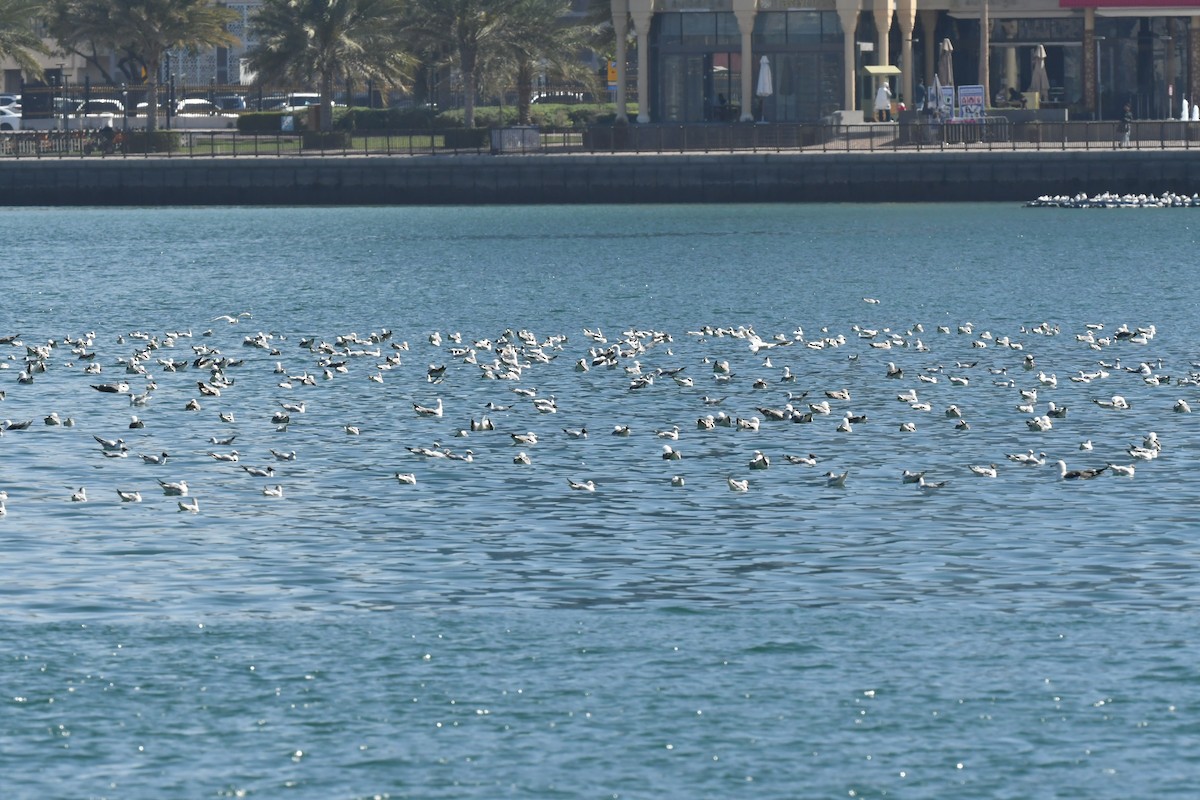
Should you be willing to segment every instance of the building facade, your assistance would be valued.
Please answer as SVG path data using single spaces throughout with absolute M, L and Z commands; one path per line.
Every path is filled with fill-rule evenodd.
M 1179 117 L 1183 99 L 1193 100 L 1200 91 L 1200 0 L 611 0 L 616 44 L 618 115 L 626 108 L 628 75 L 635 71 L 639 122 L 692 123 L 757 120 L 811 122 L 838 111 L 865 112 L 869 120 L 878 83 L 886 80 L 894 94 L 911 101 L 934 82 L 943 48 L 950 42 L 949 65 L 955 85 L 983 85 L 990 99 L 1030 90 L 1040 61 L 1048 84 L 1038 95 L 1042 105 L 1065 108 L 1073 119 L 1116 119 L 1127 103 L 1141 119 Z M 634 42 L 635 62 L 629 62 L 629 39 Z

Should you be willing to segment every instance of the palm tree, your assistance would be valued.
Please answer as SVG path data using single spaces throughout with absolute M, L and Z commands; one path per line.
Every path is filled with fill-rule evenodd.
M 495 68 L 510 83 L 516 86 L 518 94 L 518 113 L 521 124 L 528 124 L 536 68 L 540 68 L 550 76 L 562 81 L 583 84 L 595 92 L 596 76 L 581 60 L 580 55 L 596 43 L 600 26 L 586 22 L 573 24 L 566 17 L 572 6 L 570 0 L 521 0 L 512 10 L 500 41 Z
M 402 14 L 400 0 L 265 0 L 253 23 L 260 42 L 248 55 L 250 65 L 266 83 L 318 84 L 321 99 L 320 129 L 325 132 L 332 128 L 333 86 L 338 77 L 359 77 L 398 87 L 407 81 L 411 59 L 400 47 Z
M 29 73 L 41 73 L 42 67 L 34 57 L 34 53 L 47 54 L 48 50 L 36 33 L 34 23 L 44 12 L 44 3 L 39 0 L 0 0 L 0 53 L 12 57 L 22 69 Z
M 486 56 L 489 49 L 501 46 L 507 29 L 512 20 L 511 13 L 524 0 L 409 0 L 406 27 L 417 48 L 446 49 L 456 52 L 458 67 L 462 75 L 464 91 L 464 126 L 470 128 L 475 124 L 475 104 L 481 55 Z
M 225 27 L 238 18 L 237 12 L 205 0 L 54 0 L 50 30 L 64 48 L 72 49 L 82 43 L 109 47 L 113 50 L 126 53 L 145 65 L 147 86 L 147 132 L 152 135 L 157 126 L 158 80 L 163 53 L 171 49 L 197 50 L 234 44 L 236 40 Z

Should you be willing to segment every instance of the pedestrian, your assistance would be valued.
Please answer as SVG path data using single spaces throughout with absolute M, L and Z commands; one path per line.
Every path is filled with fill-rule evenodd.
M 891 104 L 892 92 L 885 78 L 877 90 L 874 106 L 876 121 L 885 122 L 891 121 Z
M 1129 104 L 1125 104 L 1123 116 L 1120 128 L 1122 136 L 1121 146 L 1126 148 L 1130 146 L 1130 140 L 1133 118 L 1131 108 Z
M 924 108 L 926 101 L 926 88 L 922 80 L 919 80 L 914 93 L 914 109 L 920 110 Z

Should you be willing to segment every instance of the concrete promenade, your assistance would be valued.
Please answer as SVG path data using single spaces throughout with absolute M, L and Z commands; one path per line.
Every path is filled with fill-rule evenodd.
M 660 203 L 1000 201 L 1026 201 L 1043 194 L 1200 192 L 1200 149 L 1181 150 L 963 151 L 812 153 L 808 152 L 633 155 L 515 155 L 184 158 L 132 157 L 19 159 L 0 162 L 0 202 L 7 205 L 354 205 Z

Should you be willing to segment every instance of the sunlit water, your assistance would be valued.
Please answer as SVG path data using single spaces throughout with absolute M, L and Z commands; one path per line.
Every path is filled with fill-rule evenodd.
M 1177 383 L 1197 370 L 1194 210 L 1062 211 L 980 206 L 369 209 L 5 210 L 0 336 L 18 333 L 22 346 L 0 347 L 0 417 L 33 425 L 0 436 L 0 488 L 8 492 L 0 589 L 0 783 L 5 797 L 992 797 L 1129 797 L 1190 791 L 1198 781 L 1197 538 L 1196 415 L 1171 411 L 1181 397 L 1200 410 L 1200 390 Z M 529 331 L 552 360 L 529 363 L 518 380 L 490 380 L 451 349 Z M 852 395 L 806 425 L 762 420 L 759 431 L 696 428 L 707 413 L 749 418 L 791 402 L 801 410 L 841 388 Z M 1164 447 L 1133 476 L 1061 482 L 1055 460 L 1074 468 L 1136 463 L 1126 450 L 1153 430 Z M 192 361 L 203 346 L 239 361 L 218 398 L 198 394 L 206 369 L 165 370 L 160 360 Z M 139 394 L 148 381 L 122 365 L 150 340 L 154 392 L 145 408 L 89 386 L 126 379 Z M 1047 432 L 1030 432 L 1018 388 L 1070 410 Z M 579 373 L 575 363 L 637 332 L 646 350 Z M 1156 328 L 1148 343 L 1115 342 L 1097 351 L 1078 339 L 1092 323 L 1100 340 L 1124 326 Z M 754 353 L 745 337 L 705 332 L 705 326 L 753 329 L 792 344 Z M 28 345 L 58 343 L 31 385 L 17 383 Z M 183 513 L 156 481 L 186 479 L 201 510 Z M 306 338 L 330 343 L 347 368 L 327 380 Z M 130 457 L 106 459 L 92 436 L 125 439 Z M 948 484 L 927 494 L 899 480 L 905 469 Z M 306 404 L 283 431 L 270 421 L 282 402 Z M 446 448 L 472 461 L 420 458 L 406 447 Z M 514 387 L 556 399 L 557 413 L 540 413 Z M 1006 454 L 1046 452 L 1046 466 L 1019 466 Z M 846 434 L 835 429 L 847 410 L 869 418 Z M 912 388 L 931 409 L 919 412 L 895 397 Z M 440 400 L 444 417 L 419 417 L 412 408 Z M 76 420 L 72 428 L 42 424 L 50 411 Z M 497 430 L 455 434 L 488 415 Z M 850 472 L 844 489 L 826 487 L 827 472 Z M 976 477 L 966 467 L 995 463 L 998 478 Z M 748 469 L 756 449 L 773 459 L 769 470 Z M 1146 361 L 1163 386 L 1126 370 Z M 1125 412 L 1096 405 L 1116 394 L 1130 401 Z M 785 454 L 819 456 L 817 467 L 787 463 Z M 120 503 L 115 490 L 141 490 L 142 503 Z M 1102 361 L 1109 377 L 1073 383 Z M 139 456 L 167 451 L 167 466 L 146 465 Z M 733 378 L 718 383 L 712 365 L 726 360 Z M 594 480 L 596 492 L 571 491 L 567 481 Z M 751 481 L 747 493 L 729 491 L 727 477 Z M 516 445 L 509 434 L 530 431 L 541 441 Z M 444 381 L 430 382 L 428 366 L 446 364 Z M 274 477 L 254 478 L 241 467 L 270 467 Z M 62 340 L 95 335 L 78 353 Z M 316 385 L 278 386 L 308 372 Z M 637 368 L 654 384 L 631 390 Z M 944 413 L 960 406 L 969 431 Z M 251 312 L 234 326 L 215 316 Z M 678 424 L 678 442 L 654 435 Z M 268 348 L 242 343 L 262 331 Z M 210 457 L 237 449 L 237 464 Z M 684 458 L 663 460 L 665 442 Z

